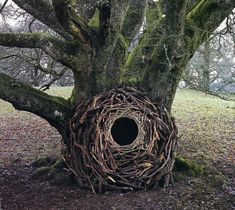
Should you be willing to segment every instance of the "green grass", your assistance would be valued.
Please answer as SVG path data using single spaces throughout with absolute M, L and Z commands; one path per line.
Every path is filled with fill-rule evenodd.
M 70 96 L 72 92 L 73 87 L 51 87 L 50 89 L 45 91 L 47 93 L 51 95 L 53 95 L 63 97 L 66 99 L 68 99 Z
M 193 115 L 197 115 L 199 117 L 213 117 L 220 116 L 224 117 L 233 118 L 235 117 L 235 102 L 231 101 L 227 101 L 220 99 L 217 97 L 205 94 L 205 93 L 188 89 L 178 89 L 175 98 L 173 105 L 172 114 L 177 118 L 181 118 L 188 117 Z
M 178 152 L 184 156 L 199 161 L 203 161 L 216 164 L 216 162 L 225 161 L 229 164 L 235 164 L 234 154 L 235 148 L 234 140 L 235 134 L 234 130 L 235 118 L 235 102 L 226 101 L 213 96 L 207 95 L 204 93 L 196 91 L 183 89 L 179 89 L 177 92 L 172 109 L 172 113 L 176 120 L 179 131 L 179 136 L 180 136 Z M 11 104 L 0 100 L 0 117 L 3 119 L 11 119 L 12 116 L 23 116 L 24 121 L 27 117 L 26 113 L 20 112 L 14 109 Z M 67 98 L 70 96 L 72 89 L 70 86 L 65 88 L 51 88 L 47 93 Z
M 223 100 L 213 96 L 197 91 L 186 89 L 179 89 L 177 92 L 172 109 L 172 113 L 176 119 L 177 125 L 179 129 L 180 143 L 180 152 L 190 158 L 191 158 L 208 162 L 224 161 L 225 158 L 229 162 L 234 162 L 234 154 L 235 146 L 234 141 L 235 107 L 235 102 Z
M 50 89 L 45 91 L 47 93 L 51 95 L 65 97 L 63 98 L 68 99 L 70 96 L 72 91 L 72 87 L 51 87 Z M 11 104 L 0 99 L 0 115 L 3 115 L 7 113 L 11 113 L 16 111 L 12 105 Z
M 11 104 L 0 99 L 0 115 L 5 115 L 3 114 L 14 112 L 15 110 L 13 106 Z
M 173 106 L 172 113 L 175 117 L 181 119 L 191 117 L 195 115 L 199 117 L 214 117 L 218 116 L 222 117 L 235 118 L 235 102 L 227 101 L 218 98 L 213 96 L 207 95 L 204 93 L 197 91 L 187 89 L 178 89 L 174 102 Z M 51 95 L 60 96 L 65 98 L 69 98 L 72 91 L 72 87 L 53 87 L 45 92 Z M 8 113 L 15 111 L 11 104 L 0 100 L 0 114 Z

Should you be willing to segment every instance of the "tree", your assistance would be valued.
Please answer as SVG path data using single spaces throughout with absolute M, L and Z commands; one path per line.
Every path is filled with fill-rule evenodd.
M 51 58 L 40 49 L 14 48 L 0 47 L 0 67 L 1 71 L 8 74 L 8 75 L 32 85 L 37 86 L 42 86 L 43 89 L 47 89 L 51 84 L 55 83 L 60 85 L 73 84 L 73 81 L 71 71 L 67 68 L 62 65 Z M 48 33 L 52 35 L 56 35 L 53 31 L 45 25 L 38 21 L 32 16 L 23 10 L 9 3 L 2 12 L 2 16 L 1 31 L 7 33 L 7 32 L 16 33 L 20 33 L 39 32 Z
M 54 31 L 53 34 L 41 33 L 0 33 L 0 46 L 11 47 L 41 49 L 54 60 L 71 69 L 73 73 L 75 86 L 69 100 L 49 95 L 22 83 L 2 73 L 0 75 L 0 98 L 13 104 L 15 108 L 31 112 L 42 117 L 58 130 L 66 141 L 67 124 L 71 118 L 70 113 L 75 104 L 85 102 L 92 97 L 119 84 L 134 84 L 143 88 L 147 94 L 156 101 L 164 104 L 170 110 L 177 86 L 187 63 L 198 48 L 230 13 L 235 5 L 235 0 L 222 1 L 214 0 L 162 0 L 158 1 L 138 0 L 102 0 L 97 2 L 90 0 L 13 0 L 13 2 Z M 128 47 L 142 26 L 145 16 L 147 26 L 133 51 L 128 54 Z
M 229 92 L 234 92 L 234 58 L 234 39 L 233 41 L 234 33 L 234 28 L 233 24 L 234 16 L 230 15 L 224 22 L 221 27 L 212 34 L 209 38 L 196 52 L 192 58 L 189 62 L 184 72 L 183 80 L 185 81 L 186 85 L 192 88 L 198 89 L 217 96 L 221 97 L 218 93 Z M 223 97 L 225 99 L 227 97 Z

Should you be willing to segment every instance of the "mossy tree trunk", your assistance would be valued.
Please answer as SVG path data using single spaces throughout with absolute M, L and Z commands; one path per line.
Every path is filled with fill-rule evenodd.
M 196 50 L 230 13 L 235 5 L 235 0 L 222 1 L 214 0 L 162 0 L 151 3 L 147 0 L 103 0 L 96 3 L 93 12 L 89 11 L 89 15 L 82 17 L 76 11 L 77 6 L 81 9 L 83 5 L 77 5 L 78 1 L 72 0 L 50 0 L 13 0 L 17 5 L 46 25 L 56 32 L 55 36 L 43 33 L 0 33 L 0 45 L 8 47 L 31 48 L 38 48 L 42 50 L 55 60 L 72 70 L 74 75 L 75 87 L 69 100 L 59 99 L 16 81 L 3 74 L 0 74 L 0 98 L 10 102 L 18 109 L 34 113 L 45 119 L 63 135 L 69 118 L 69 113 L 74 104 L 83 102 L 92 96 L 117 84 L 126 83 L 137 84 L 143 87 L 150 96 L 164 103 L 170 110 L 177 86 L 181 78 L 184 69 L 188 61 Z M 147 27 L 137 45 L 131 53 L 127 53 L 128 47 L 140 29 L 145 16 L 147 16 Z M 85 3 L 90 1 L 79 1 Z
M 181 1 L 159 1 L 155 4 L 149 7 L 147 13 L 147 21 L 148 29 L 145 33 L 139 44 L 131 54 L 128 59 L 125 70 L 125 81 L 133 81 L 141 84 L 146 90 L 146 91 L 156 99 L 165 103 L 170 110 L 173 101 L 176 89 L 187 63 L 199 46 L 203 43 L 225 18 L 228 14 L 228 11 L 234 7 L 234 1 L 189 1 L 179 0 Z

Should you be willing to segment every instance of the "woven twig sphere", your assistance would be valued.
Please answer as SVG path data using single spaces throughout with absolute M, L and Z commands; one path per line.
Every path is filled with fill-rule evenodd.
M 87 102 L 78 106 L 70 122 L 70 128 L 71 134 L 68 154 L 70 154 L 67 158 L 72 172 L 73 172 L 78 183 L 82 187 L 89 188 L 94 192 L 101 192 L 108 189 L 129 190 L 154 189 L 162 183 L 168 185 L 174 162 L 172 155 L 174 150 L 177 139 L 177 130 L 173 121 L 164 107 L 153 103 L 148 97 L 131 87 L 124 87 L 111 90 L 96 96 Z

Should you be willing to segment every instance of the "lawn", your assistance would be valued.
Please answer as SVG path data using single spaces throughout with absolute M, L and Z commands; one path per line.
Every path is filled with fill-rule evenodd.
M 225 158 L 229 160 L 233 163 L 235 163 L 235 157 L 234 153 L 235 147 L 234 143 L 235 139 L 234 122 L 235 124 L 235 102 L 227 101 L 218 98 L 201 92 L 188 89 L 178 89 L 176 95 L 173 106 L 172 113 L 175 118 L 179 128 L 180 144 L 180 150 L 184 155 L 192 157 L 196 159 L 209 159 L 214 161 Z M 9 117 L 13 119 L 18 116 L 23 116 L 25 120 L 33 116 L 33 117 L 37 122 L 41 122 L 41 119 L 36 116 L 24 112 L 20 112 L 14 109 L 11 104 L 5 102 L 0 99 L 0 117 L 4 118 Z M 48 94 L 69 98 L 73 87 L 54 87 L 47 91 Z M 224 154 L 224 150 L 226 150 L 226 154 Z

